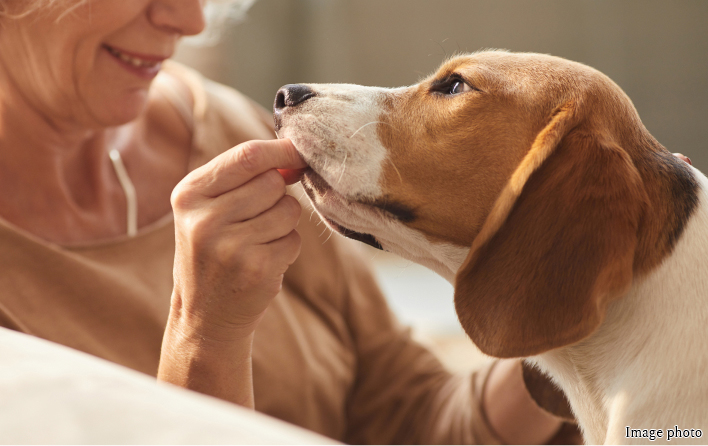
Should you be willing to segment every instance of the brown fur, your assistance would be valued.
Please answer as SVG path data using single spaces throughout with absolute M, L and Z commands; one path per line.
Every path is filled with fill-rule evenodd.
M 563 128 L 572 111 L 561 113 L 540 136 L 539 144 L 534 146 L 503 192 L 483 230 L 473 244 L 473 251 L 457 275 L 455 302 L 460 320 L 475 343 L 486 353 L 500 357 L 529 356 L 578 341 L 591 333 L 602 321 L 607 304 L 627 290 L 632 281 L 634 252 L 637 242 L 637 231 L 646 199 L 638 173 L 624 151 L 612 143 L 601 144 L 593 136 L 575 131 L 573 136 L 555 135 L 557 126 Z

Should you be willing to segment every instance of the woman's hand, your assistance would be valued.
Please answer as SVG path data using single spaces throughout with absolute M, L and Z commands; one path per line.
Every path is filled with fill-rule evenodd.
M 251 348 L 254 330 L 271 301 L 281 289 L 283 275 L 300 253 L 300 239 L 295 229 L 302 211 L 296 199 L 285 194 L 286 181 L 295 182 L 292 173 L 282 175 L 275 169 L 298 169 L 306 166 L 289 140 L 252 141 L 239 145 L 192 172 L 179 183 L 172 194 L 172 204 L 175 216 L 176 246 L 173 293 L 171 311 L 164 340 L 158 377 L 163 380 L 249 406 L 253 406 L 251 367 Z
M 483 409 L 492 428 L 498 437 L 506 444 L 542 444 L 547 442 L 559 431 L 563 420 L 541 409 L 532 398 L 527 389 L 524 381 L 521 361 L 517 359 L 508 359 L 499 361 L 491 371 L 486 383 L 483 395 Z
M 272 299 L 280 291 L 283 275 L 299 254 L 300 239 L 295 229 L 302 209 L 296 199 L 286 194 L 286 182 L 276 168 L 291 169 L 305 166 L 289 139 L 269 141 L 252 141 L 239 145 L 192 172 L 178 184 L 172 195 L 176 234 L 173 305 L 192 329 L 199 331 L 201 336 L 226 341 L 232 341 L 250 335 Z

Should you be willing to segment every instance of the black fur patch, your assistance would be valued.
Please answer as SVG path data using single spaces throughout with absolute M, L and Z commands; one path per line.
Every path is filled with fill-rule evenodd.
M 669 188 L 668 192 L 671 199 L 671 205 L 673 209 L 673 217 L 671 223 L 667 229 L 667 247 L 670 253 L 684 230 L 686 224 L 696 208 L 698 204 L 698 191 L 700 186 L 692 173 L 690 168 L 686 163 L 667 152 L 662 151 L 660 152 L 655 152 L 656 160 L 659 167 L 659 174 L 663 176 Z

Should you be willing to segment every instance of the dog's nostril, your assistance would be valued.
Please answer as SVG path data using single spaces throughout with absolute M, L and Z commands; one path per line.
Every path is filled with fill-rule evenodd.
M 292 85 L 286 86 L 288 94 L 286 95 L 285 102 L 287 106 L 295 106 L 301 103 L 314 96 L 315 96 L 315 92 L 309 87 L 305 85 L 296 84 L 298 85 Z
M 277 92 L 274 104 L 274 109 L 279 110 L 286 107 L 292 107 L 297 105 L 316 95 L 316 93 L 308 86 L 300 84 L 290 84 L 283 87 Z
M 281 109 L 285 107 L 285 94 L 283 90 L 284 89 L 282 89 L 277 92 L 274 104 L 274 109 L 277 110 Z

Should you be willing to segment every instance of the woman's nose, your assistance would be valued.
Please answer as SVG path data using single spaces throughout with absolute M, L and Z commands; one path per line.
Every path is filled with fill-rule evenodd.
M 150 6 L 149 15 L 150 20 L 156 27 L 187 36 L 199 34 L 205 28 L 204 6 L 205 0 L 154 0 Z

